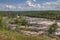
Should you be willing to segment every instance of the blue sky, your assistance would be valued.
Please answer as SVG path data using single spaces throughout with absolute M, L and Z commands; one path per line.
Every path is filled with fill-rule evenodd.
M 0 11 L 25 11 L 38 10 L 60 10 L 60 0 L 0 0 Z

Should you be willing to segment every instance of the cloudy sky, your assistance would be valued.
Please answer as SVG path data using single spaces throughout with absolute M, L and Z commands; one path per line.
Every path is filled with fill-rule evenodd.
M 60 0 L 0 0 L 0 11 L 24 11 L 37 10 L 60 10 Z

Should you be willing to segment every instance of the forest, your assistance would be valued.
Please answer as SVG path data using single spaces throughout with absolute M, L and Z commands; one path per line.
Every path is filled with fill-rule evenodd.
M 32 17 L 45 18 L 54 20 L 52 19 L 55 19 L 60 20 L 60 11 L 0 11 L 0 15 L 3 16 L 7 16 L 16 17 L 14 16 L 19 15 L 20 17 L 20 15 Z

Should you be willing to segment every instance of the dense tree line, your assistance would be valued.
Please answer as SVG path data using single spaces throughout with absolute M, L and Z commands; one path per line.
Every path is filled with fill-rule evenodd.
M 24 13 L 22 14 L 28 16 L 32 17 L 36 17 L 43 18 L 52 19 L 56 19 L 60 20 L 60 11 L 35 11 L 31 12 Z
M 17 15 L 21 15 L 33 17 L 45 18 L 52 19 L 56 19 L 60 20 L 60 11 L 0 11 L 0 15 L 6 16 L 15 17 Z

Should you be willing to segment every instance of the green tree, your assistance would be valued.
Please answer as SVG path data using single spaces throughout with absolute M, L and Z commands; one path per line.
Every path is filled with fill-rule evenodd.
M 29 21 L 28 21 L 22 16 L 21 16 L 15 20 L 15 24 L 16 22 L 20 27 L 20 25 L 24 25 L 25 27 L 28 26 L 29 26 Z
M 0 16 L 0 29 L 5 29 L 6 27 L 5 23 L 3 19 L 4 18 Z
M 21 21 L 21 25 L 25 25 L 25 27 L 29 25 L 29 23 L 26 19 L 22 19 Z
M 51 25 L 48 31 L 48 34 L 55 34 L 56 31 L 59 26 L 58 27 L 57 22 L 55 22 L 55 23 Z

